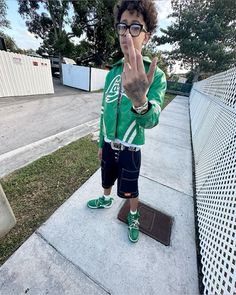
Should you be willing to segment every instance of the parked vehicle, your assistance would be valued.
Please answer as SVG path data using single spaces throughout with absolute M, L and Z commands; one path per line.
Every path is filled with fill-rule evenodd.
M 53 56 L 48 56 L 48 54 L 42 54 L 43 57 L 50 59 L 51 64 L 51 68 L 52 74 L 54 77 L 59 77 L 60 75 L 59 61 L 59 57 Z M 63 57 L 62 62 L 62 63 L 67 64 L 76 64 L 76 62 L 72 59 L 65 57 Z

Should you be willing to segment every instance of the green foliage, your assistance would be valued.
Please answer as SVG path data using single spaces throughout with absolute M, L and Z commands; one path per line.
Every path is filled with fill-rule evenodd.
M 147 45 L 143 48 L 142 53 L 144 56 L 148 56 L 151 60 L 155 57 L 157 57 L 157 64 L 160 69 L 164 71 L 167 78 L 168 78 L 168 70 L 167 72 L 168 65 L 168 61 L 163 53 L 159 51 L 157 51 L 155 43 L 151 40 L 150 40 Z
M 69 24 L 70 22 L 68 18 L 69 5 L 70 1 L 62 1 L 56 0 L 52 1 L 46 0 L 40 0 L 36 1 L 32 0 L 18 0 L 19 8 L 19 12 L 22 17 L 26 20 L 26 24 L 28 28 L 29 32 L 33 33 L 38 37 L 43 38 L 43 44 L 44 48 L 47 53 L 56 54 L 63 54 L 67 47 L 69 42 L 69 33 L 66 33 L 65 29 L 65 25 Z M 43 9 L 45 12 L 41 12 Z
M 223 1 L 219 0 L 180 0 L 172 0 L 172 6 L 174 11 L 171 17 L 175 17 L 175 22 L 170 25 L 166 30 L 160 30 L 165 34 L 161 37 L 156 37 L 155 42 L 159 44 L 169 43 L 174 45 L 174 49 L 170 54 L 169 58 L 172 60 L 181 60 L 187 66 L 189 66 L 194 74 L 195 81 L 201 73 L 207 72 L 216 73 L 232 67 L 236 60 L 236 17 L 236 4 L 235 0 L 227 0 Z
M 81 58 L 84 56 L 94 54 L 98 54 L 103 61 L 104 64 L 108 63 L 112 63 L 121 56 L 120 52 L 118 39 L 115 32 L 114 27 L 113 8 L 117 0 L 99 0 L 95 1 L 89 0 L 84 0 L 82 1 L 74 1 L 72 2 L 75 12 L 75 16 L 73 25 L 72 30 L 76 36 L 80 37 L 83 31 L 85 37 L 83 41 L 77 47 L 77 52 L 79 57 Z M 95 63 L 96 66 L 96 60 Z
M 7 8 L 7 6 L 5 0 L 0 0 L 0 29 L 6 28 L 10 28 L 10 23 L 6 18 L 7 12 L 6 14 Z
M 16 43 L 14 39 L 8 35 L 1 31 L 0 32 L 0 36 L 2 36 L 4 38 L 7 50 L 11 52 L 16 53 L 22 54 L 29 55 L 35 54 L 35 50 L 31 49 L 27 49 L 27 50 L 19 48 Z
M 174 73 L 171 77 L 171 81 L 178 82 L 179 78 L 179 76 L 175 74 Z
M 0 32 L 0 36 L 2 36 L 3 37 L 5 41 L 6 47 L 8 51 L 18 53 L 20 49 L 17 46 L 14 39 L 1 31 Z
M 119 47 L 118 38 L 116 38 L 113 22 L 113 10 L 116 0 L 95 0 L 65 1 L 53 0 L 55 1 L 43 0 L 36 1 L 32 0 L 18 0 L 19 6 L 19 12 L 26 20 L 26 24 L 30 32 L 43 39 L 42 45 L 37 52 L 41 53 L 46 52 L 50 55 L 58 55 L 70 57 L 74 59 L 85 57 L 89 55 L 98 55 L 104 64 L 112 62 L 121 56 Z M 71 40 L 72 36 L 80 38 L 80 45 L 75 45 Z M 99 60 L 95 60 L 93 65 L 98 65 Z M 44 9 L 45 13 L 39 13 Z M 69 27 L 70 32 L 67 32 Z
M 61 75 L 60 76 L 61 80 L 63 80 L 61 66 L 62 59 L 61 57 L 67 53 L 68 48 L 70 49 L 70 44 L 69 37 L 72 33 L 66 33 L 65 29 L 65 25 L 71 24 L 68 17 L 70 1 L 53 0 L 18 0 L 19 10 L 18 10 L 22 17 L 26 19 L 26 24 L 28 28 L 29 32 L 34 33 L 36 37 L 40 37 L 44 40 L 43 42 L 44 52 L 59 56 L 59 66 Z M 42 9 L 47 12 L 40 13 Z

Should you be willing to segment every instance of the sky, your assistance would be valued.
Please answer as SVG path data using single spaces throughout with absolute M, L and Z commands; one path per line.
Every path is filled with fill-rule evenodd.
M 4 29 L 4 33 L 12 37 L 15 41 L 18 47 L 22 49 L 29 49 L 31 48 L 35 50 L 39 47 L 42 40 L 41 38 L 36 39 L 34 35 L 28 32 L 27 28 L 25 24 L 25 20 L 19 15 L 18 10 L 18 4 L 16 0 L 5 0 L 8 7 L 7 14 L 7 18 L 11 24 L 11 29 Z M 167 28 L 167 26 L 171 24 L 171 19 L 166 17 L 172 12 L 171 7 L 171 0 L 156 0 L 159 16 L 158 15 L 159 20 L 158 35 L 161 35 L 160 28 Z M 171 45 L 165 44 L 156 48 L 159 50 L 166 50 L 171 51 L 172 48 Z M 176 66 L 176 70 L 174 68 L 174 72 L 176 71 L 181 72 L 177 63 Z

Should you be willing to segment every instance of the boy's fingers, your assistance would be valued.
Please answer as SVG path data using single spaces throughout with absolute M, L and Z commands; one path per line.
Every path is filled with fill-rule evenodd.
M 140 52 L 136 49 L 135 50 L 136 56 L 137 66 L 137 70 L 138 72 L 144 74 L 142 73 L 146 73 L 145 72 L 143 61 L 143 58 Z
M 132 69 L 130 64 L 127 62 L 125 62 L 124 65 L 124 72 L 127 73 Z
M 126 81 L 126 75 L 124 71 L 121 75 L 121 81 L 122 85 L 124 85 Z
M 122 84 L 123 86 L 125 82 L 126 83 L 128 78 L 130 77 L 130 73 L 131 67 L 129 63 L 127 62 L 123 64 L 125 65 L 124 66 L 122 76 Z
M 127 44 L 128 48 L 129 60 L 131 66 L 133 70 L 136 70 L 137 69 L 136 58 L 136 54 L 131 35 L 128 33 L 127 32 L 126 39 Z
M 148 77 L 149 84 L 151 84 L 153 80 L 155 70 L 157 62 L 157 58 L 154 58 L 152 61 L 151 66 L 150 64 L 149 70 L 147 74 L 147 79 Z

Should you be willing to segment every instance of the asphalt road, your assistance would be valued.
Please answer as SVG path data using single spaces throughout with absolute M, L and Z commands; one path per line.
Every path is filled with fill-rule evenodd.
M 102 97 L 102 93 L 90 93 L 76 89 L 60 85 L 59 80 L 54 80 L 54 87 L 55 93 L 52 95 L 42 95 L 19 97 L 10 97 L 0 98 L 0 155 L 53 135 L 77 126 L 95 119 L 99 118 L 100 114 L 100 109 Z

